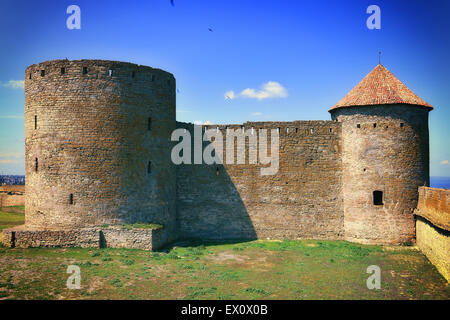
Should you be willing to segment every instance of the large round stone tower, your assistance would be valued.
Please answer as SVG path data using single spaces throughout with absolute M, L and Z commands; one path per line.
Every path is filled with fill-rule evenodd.
M 175 226 L 175 169 L 170 160 L 170 134 L 175 128 L 175 80 L 173 75 L 162 70 L 123 62 L 96 60 L 55 60 L 29 66 L 25 74 L 25 134 L 26 156 L 26 228 L 54 230 L 137 222 L 157 223 L 162 224 L 169 229 Z
M 417 204 L 419 186 L 429 185 L 429 158 L 428 113 L 433 107 L 417 96 L 380 63 L 354 88 L 340 101 L 329 110 L 333 119 L 342 122 L 343 152 L 343 187 L 345 240 L 367 243 L 377 243 L 396 244 L 414 242 L 415 232 L 413 210 Z

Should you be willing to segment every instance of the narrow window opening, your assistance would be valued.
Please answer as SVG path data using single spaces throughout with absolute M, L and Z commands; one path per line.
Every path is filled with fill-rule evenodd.
M 110 69 L 108 71 L 108 75 L 110 78 L 113 74 L 113 71 L 114 70 Z
M 374 122 L 373 127 L 376 128 L 377 124 L 375 123 Z
M 88 71 L 87 67 L 83 67 L 82 72 L 83 74 L 87 74 L 88 72 Z
M 295 132 L 298 133 L 298 128 L 295 128 Z
M 332 128 L 329 128 L 329 132 L 332 133 Z
M 44 77 L 45 75 L 45 70 L 41 70 L 41 77 Z
M 376 205 L 383 205 L 383 192 L 381 191 L 373 191 L 373 204 Z
M 151 174 L 151 161 L 149 161 L 148 164 L 147 169 L 147 173 L 150 174 Z
M 151 80 L 152 82 L 155 81 L 155 75 L 151 75 Z
M 38 170 L 38 158 L 35 158 L 35 172 L 39 171 Z
M 29 79 L 33 78 L 32 77 L 32 73 L 29 74 Z
M 35 115 L 34 118 L 34 129 L 37 129 L 37 115 Z
M 400 126 L 401 128 L 404 127 L 404 123 L 400 123 Z
M 152 119 L 150 116 L 148 119 L 148 131 L 151 131 L 152 129 Z
M 216 176 L 218 176 L 220 172 L 219 173 L 219 169 L 220 168 L 216 167 Z
M 135 78 L 135 71 L 132 71 L 131 77 L 134 78 Z
M 312 134 L 314 133 L 314 129 L 312 127 L 310 130 L 311 135 Z
M 286 130 L 287 133 L 289 133 L 289 127 L 287 127 Z
M 277 132 L 279 135 L 280 131 L 280 127 L 277 128 Z
M 73 203 L 73 194 L 70 194 L 69 200 L 69 204 L 72 205 Z
M 357 128 L 361 128 L 361 125 L 359 124 L 357 124 Z
M 66 74 L 65 73 L 65 68 L 64 67 L 60 69 L 61 76 L 62 75 Z

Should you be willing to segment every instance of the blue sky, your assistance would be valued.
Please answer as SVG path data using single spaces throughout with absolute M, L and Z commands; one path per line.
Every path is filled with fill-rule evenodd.
M 28 65 L 52 59 L 65 58 L 71 59 L 94 58 L 126 61 L 161 68 L 174 74 L 177 80 L 177 117 L 178 121 L 222 123 L 239 123 L 250 121 L 329 120 L 330 116 L 327 110 L 357 84 L 378 62 L 378 51 L 382 50 L 382 63 L 413 91 L 436 108 L 430 114 L 431 176 L 450 176 L 450 125 L 450 25 L 447 21 L 450 13 L 450 1 L 390 1 L 361 0 L 357 1 L 241 0 L 218 1 L 212 0 L 174 0 L 174 7 L 166 0 L 130 1 L 80 1 L 39 1 L 3 0 L 0 4 L 0 174 L 24 174 L 23 91 L 19 81 L 24 79 L 24 70 Z M 67 8 L 71 3 L 81 7 L 81 30 L 70 30 L 66 28 Z M 374 4 L 381 8 L 381 30 L 370 30 L 366 27 L 367 7 Z M 235 93 L 235 99 L 226 99 L 224 95 L 231 90 Z M 269 91 L 262 88 L 269 83 Z

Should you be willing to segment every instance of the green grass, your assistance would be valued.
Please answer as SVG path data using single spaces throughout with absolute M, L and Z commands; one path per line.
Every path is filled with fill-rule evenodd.
M 159 252 L 151 252 L 134 249 L 121 249 L 43 248 L 21 249 L 0 248 L 0 299 L 298 299 L 450 299 L 449 285 L 424 255 L 413 247 L 387 247 L 362 245 L 340 241 L 264 241 L 260 240 L 240 243 L 187 243 Z M 366 281 L 369 276 L 365 271 L 369 265 L 378 265 L 381 269 L 381 290 L 367 290 Z M 65 287 L 68 276 L 66 272 L 69 265 L 78 265 L 81 270 L 81 290 L 70 290 Z M 3 222 L 18 222 L 17 213 L 3 211 L 0 228 Z M 11 212 L 17 209 L 6 209 Z
M 147 223 L 135 223 L 133 224 L 125 224 L 119 225 L 122 227 L 129 230 L 136 229 L 159 229 L 163 228 L 163 226 L 159 224 Z
M 25 220 L 24 211 L 24 206 L 14 206 L 10 207 L 4 207 L 0 208 L 0 231 L 7 228 L 13 227 L 19 225 L 24 224 L 24 218 Z
M 150 223 L 135 223 L 133 224 L 124 224 L 116 225 L 114 226 L 118 226 L 128 230 L 139 229 L 159 229 L 163 228 L 163 225 Z M 105 228 L 109 227 L 109 225 L 102 225 L 103 228 Z

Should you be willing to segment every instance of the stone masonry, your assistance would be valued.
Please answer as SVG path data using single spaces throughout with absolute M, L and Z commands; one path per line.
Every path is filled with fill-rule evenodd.
M 416 220 L 416 230 L 417 244 L 420 249 L 436 267 L 445 278 L 450 282 L 450 190 L 442 189 L 437 189 L 425 187 L 419 187 L 419 201 L 417 209 L 415 210 Z
M 414 210 L 418 199 L 418 187 L 429 184 L 428 114 L 432 107 L 413 93 L 384 67 L 379 64 L 346 96 L 329 110 L 332 121 L 255 122 L 203 126 L 201 130 L 214 129 L 226 136 L 229 129 L 242 130 L 258 140 L 260 129 L 273 129 L 279 132 L 279 170 L 275 175 L 261 176 L 261 164 L 249 164 L 249 145 L 246 141 L 246 162 L 239 164 L 172 164 L 171 151 L 176 142 L 171 141 L 171 134 L 177 128 L 193 133 L 194 125 L 175 121 L 175 78 L 164 70 L 122 62 L 98 60 L 53 60 L 30 66 L 25 73 L 26 215 L 25 225 L 4 231 L 6 244 L 19 246 L 108 246 L 154 249 L 174 240 L 190 238 L 203 239 L 343 239 L 362 243 L 395 244 L 415 242 Z M 150 223 L 163 225 L 162 230 L 125 230 L 121 224 Z M 204 140 L 203 148 L 212 142 Z

